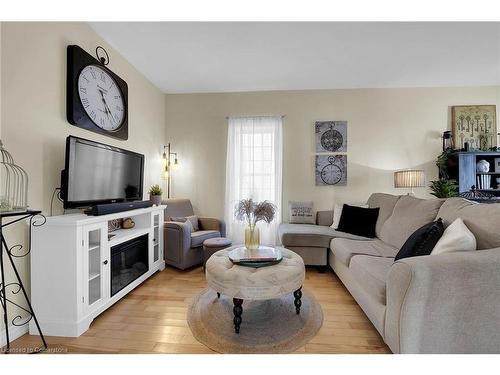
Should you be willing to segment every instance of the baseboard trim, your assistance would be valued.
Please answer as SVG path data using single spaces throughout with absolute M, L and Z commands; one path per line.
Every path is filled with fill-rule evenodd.
M 29 329 L 28 324 L 26 324 L 22 326 L 15 326 L 13 325 L 9 326 L 9 336 L 10 342 L 14 342 L 13 341 L 27 333 Z M 6 334 L 5 329 L 4 329 L 0 331 L 0 348 L 2 348 L 7 345 L 6 338 Z

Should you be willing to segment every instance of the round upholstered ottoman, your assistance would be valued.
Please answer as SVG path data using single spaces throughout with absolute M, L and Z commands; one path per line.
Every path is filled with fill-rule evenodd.
M 203 242 L 203 249 L 204 259 L 203 266 L 205 267 L 208 259 L 216 252 L 223 249 L 230 247 L 232 243 L 230 239 L 223 237 L 212 238 L 208 239 Z
M 218 295 L 222 294 L 233 298 L 234 308 L 234 318 L 235 332 L 239 333 L 241 321 L 242 307 L 243 300 L 264 300 L 278 298 L 289 293 L 293 293 L 295 298 L 294 302 L 297 314 L 300 313 L 301 300 L 302 294 L 301 290 L 305 277 L 305 266 L 301 257 L 288 249 L 280 247 L 283 257 L 282 261 L 274 265 L 258 268 L 236 265 L 229 259 L 228 254 L 234 247 L 215 252 L 206 263 L 206 278 L 208 284 Z

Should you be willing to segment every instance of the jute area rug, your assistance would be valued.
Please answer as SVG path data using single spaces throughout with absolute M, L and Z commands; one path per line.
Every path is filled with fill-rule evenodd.
M 233 316 L 233 299 L 222 295 L 218 300 L 216 292 L 211 289 L 207 288 L 194 298 L 188 309 L 187 320 L 192 333 L 197 340 L 216 352 L 223 353 L 288 353 L 296 350 L 304 345 L 318 333 L 323 321 L 323 313 L 320 305 L 311 293 L 303 289 L 302 304 L 300 315 L 296 315 L 293 293 L 278 299 L 263 301 L 243 301 L 243 308 L 242 321 L 239 334 L 234 333 Z

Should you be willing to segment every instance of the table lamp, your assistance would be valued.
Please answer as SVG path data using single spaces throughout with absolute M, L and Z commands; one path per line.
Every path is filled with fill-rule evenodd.
M 403 170 L 394 172 L 394 188 L 409 188 L 411 189 L 408 195 L 413 195 L 413 188 L 418 187 L 425 187 L 426 183 L 425 174 L 423 170 Z

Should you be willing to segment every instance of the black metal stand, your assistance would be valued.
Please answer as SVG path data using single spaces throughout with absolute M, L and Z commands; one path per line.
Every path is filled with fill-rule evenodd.
M 22 326 L 29 323 L 33 319 L 39 332 L 43 347 L 33 351 L 33 354 L 47 349 L 47 344 L 44 337 L 24 286 L 14 261 L 14 258 L 21 258 L 27 256 L 31 250 L 31 227 L 44 225 L 47 219 L 41 213 L 41 211 L 27 210 L 18 212 L 0 212 L 0 237 L 1 241 L 0 258 L 0 271 L 1 275 L 0 292 L 0 302 L 3 309 L 3 321 L 5 326 L 6 346 L 2 351 L 5 353 L 10 353 L 10 346 L 8 314 L 8 303 L 10 303 L 28 314 L 28 318 L 24 321 L 20 315 L 16 315 L 11 322 L 13 326 Z M 26 219 L 30 219 L 29 241 L 27 250 L 23 251 L 23 245 L 16 245 L 9 247 L 3 234 L 3 228 Z M 6 283 L 6 276 L 4 268 L 4 248 L 7 257 L 14 272 L 17 281 Z M 11 288 L 11 293 L 15 295 L 22 291 L 25 300 L 28 307 L 26 308 L 7 298 L 8 288 Z M 4 223 L 4 218 L 11 218 L 10 222 Z M 36 218 L 38 215 L 42 221 L 37 222 Z

